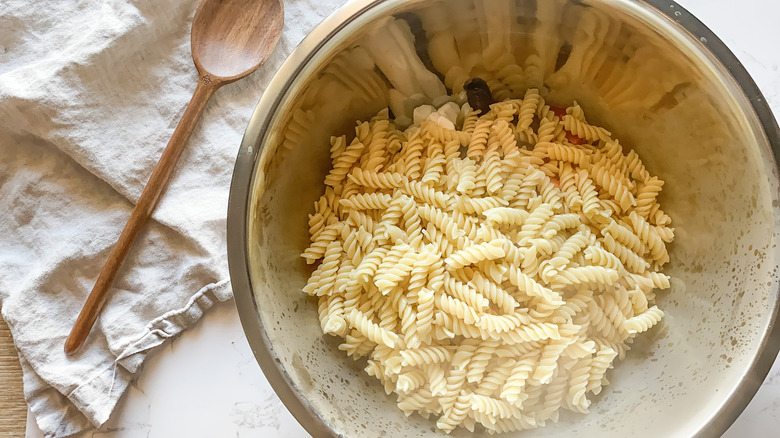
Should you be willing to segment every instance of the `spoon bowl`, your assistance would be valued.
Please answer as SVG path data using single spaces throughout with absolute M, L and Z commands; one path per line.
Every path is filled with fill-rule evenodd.
M 191 35 L 191 45 L 194 62 L 201 76 L 209 75 L 212 80 L 219 79 L 226 83 L 242 78 L 255 70 L 268 59 L 280 37 L 283 24 L 283 0 L 266 0 L 250 2 L 243 0 L 210 1 L 201 2 L 193 21 Z

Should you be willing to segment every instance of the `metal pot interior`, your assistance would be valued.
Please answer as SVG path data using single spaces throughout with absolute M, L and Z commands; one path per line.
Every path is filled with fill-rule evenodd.
M 607 374 L 611 385 L 597 397 L 589 415 L 569 414 L 545 428 L 517 433 L 522 436 L 681 437 L 723 432 L 750 399 L 764 375 L 756 376 L 756 362 L 768 338 L 775 314 L 778 287 L 777 210 L 778 181 L 775 160 L 763 130 L 742 88 L 707 48 L 708 41 L 699 41 L 647 3 L 623 0 L 450 0 L 434 1 L 351 3 L 328 20 L 292 55 L 265 96 L 258 111 L 269 111 L 262 137 L 245 140 L 262 146 L 254 167 L 246 236 L 247 264 L 257 308 L 243 311 L 257 312 L 272 353 L 258 352 L 260 362 L 276 362 L 295 392 L 308 403 L 308 412 L 293 412 L 303 421 L 321 421 L 335 434 L 345 436 L 436 436 L 435 423 L 415 415 L 407 419 L 374 378 L 336 348 L 339 342 L 320 333 L 315 304 L 300 291 L 312 269 L 298 256 L 308 244 L 307 216 L 324 189 L 322 181 L 329 168 L 329 136 L 353 132 L 354 123 L 390 106 L 401 120 L 415 104 L 437 101 L 428 88 L 406 84 L 394 69 L 399 52 L 368 44 L 392 14 L 407 21 L 418 42 L 419 59 L 448 90 L 459 93 L 465 76 L 485 77 L 499 97 L 516 97 L 528 86 L 540 86 L 548 100 L 566 105 L 576 99 L 585 109 L 590 121 L 608 128 L 624 146 L 636 149 L 650 171 L 666 181 L 661 202 L 674 222 L 677 235 L 666 272 L 673 277 L 672 289 L 659 295 L 658 304 L 667 313 L 664 322 L 637 340 L 626 358 Z M 777 350 L 759 367 L 765 373 Z

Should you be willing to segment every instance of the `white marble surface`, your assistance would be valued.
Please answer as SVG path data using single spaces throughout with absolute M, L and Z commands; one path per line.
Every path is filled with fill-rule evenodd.
M 256 362 L 241 328 L 234 305 L 230 302 L 216 307 L 198 325 L 150 356 L 141 376 L 128 393 L 109 422 L 101 430 L 88 435 L 96 437 L 137 438 L 266 436 L 295 438 L 308 436 L 275 395 Z M 776 24 L 780 13 L 780 3 L 773 0 L 678 0 L 681 5 L 690 10 L 722 38 L 744 64 L 762 90 L 776 114 L 780 114 L 780 27 Z M 776 362 L 767 379 L 749 406 L 724 436 L 728 438 L 777 436 L 780 429 L 780 362 Z M 43 436 L 32 421 L 28 420 L 27 438 L 39 438 Z
M 286 409 L 269 385 L 254 357 L 239 322 L 235 304 L 231 301 L 216 306 L 194 327 L 150 356 L 136 385 L 130 387 L 124 401 L 120 402 L 116 412 L 103 428 L 85 437 L 103 438 L 240 437 L 262 436 L 267 437 L 305 437 L 309 436 Z M 28 438 L 44 436 L 30 422 L 28 413 Z

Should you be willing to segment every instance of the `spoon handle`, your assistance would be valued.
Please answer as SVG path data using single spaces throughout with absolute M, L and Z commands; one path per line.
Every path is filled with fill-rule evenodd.
M 209 99 L 222 84 L 218 81 L 212 81 L 206 75 L 200 77 L 192 98 L 152 173 L 127 222 L 99 275 L 65 343 L 64 352 L 69 355 L 74 353 L 84 342 L 102 309 L 108 291 L 122 263 L 133 244 L 138 234 L 144 227 L 159 200 L 174 169 Z

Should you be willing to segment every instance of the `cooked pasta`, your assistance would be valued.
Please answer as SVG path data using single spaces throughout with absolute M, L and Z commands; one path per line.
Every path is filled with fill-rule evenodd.
M 654 289 L 670 287 L 669 277 L 659 271 L 669 260 L 667 245 L 675 236 L 670 220 L 657 203 L 664 182 L 649 173 L 634 150 L 626 153 L 607 129 L 587 123 L 584 109 L 576 104 L 564 110 L 548 104 L 541 90 L 527 89 L 521 98 L 494 103 L 486 113 L 450 102 L 437 109 L 427 104 L 414 111 L 415 124 L 401 131 L 385 110 L 367 122 L 358 122 L 354 139 L 331 137 L 332 168 L 325 179 L 326 189 L 308 219 L 312 244 L 301 254 L 308 264 L 317 264 L 303 290 L 316 299 L 322 333 L 344 339 L 339 348 L 355 359 L 367 356 L 366 372 L 379 380 L 388 394 L 396 392 L 398 407 L 408 415 L 435 416 L 438 428 L 448 433 L 459 426 L 471 430 L 479 422 L 490 434 L 537 427 L 558 419 L 561 408 L 587 414 L 590 394 L 598 394 L 608 382 L 605 375 L 616 359 L 623 359 L 634 337 L 659 323 L 664 315 L 655 303 Z M 502 87 L 497 95 L 521 92 L 520 83 L 540 68 L 530 57 L 525 68 L 509 69 L 513 61 L 491 53 L 491 67 L 500 70 L 486 82 Z M 451 81 L 465 82 L 454 66 Z

